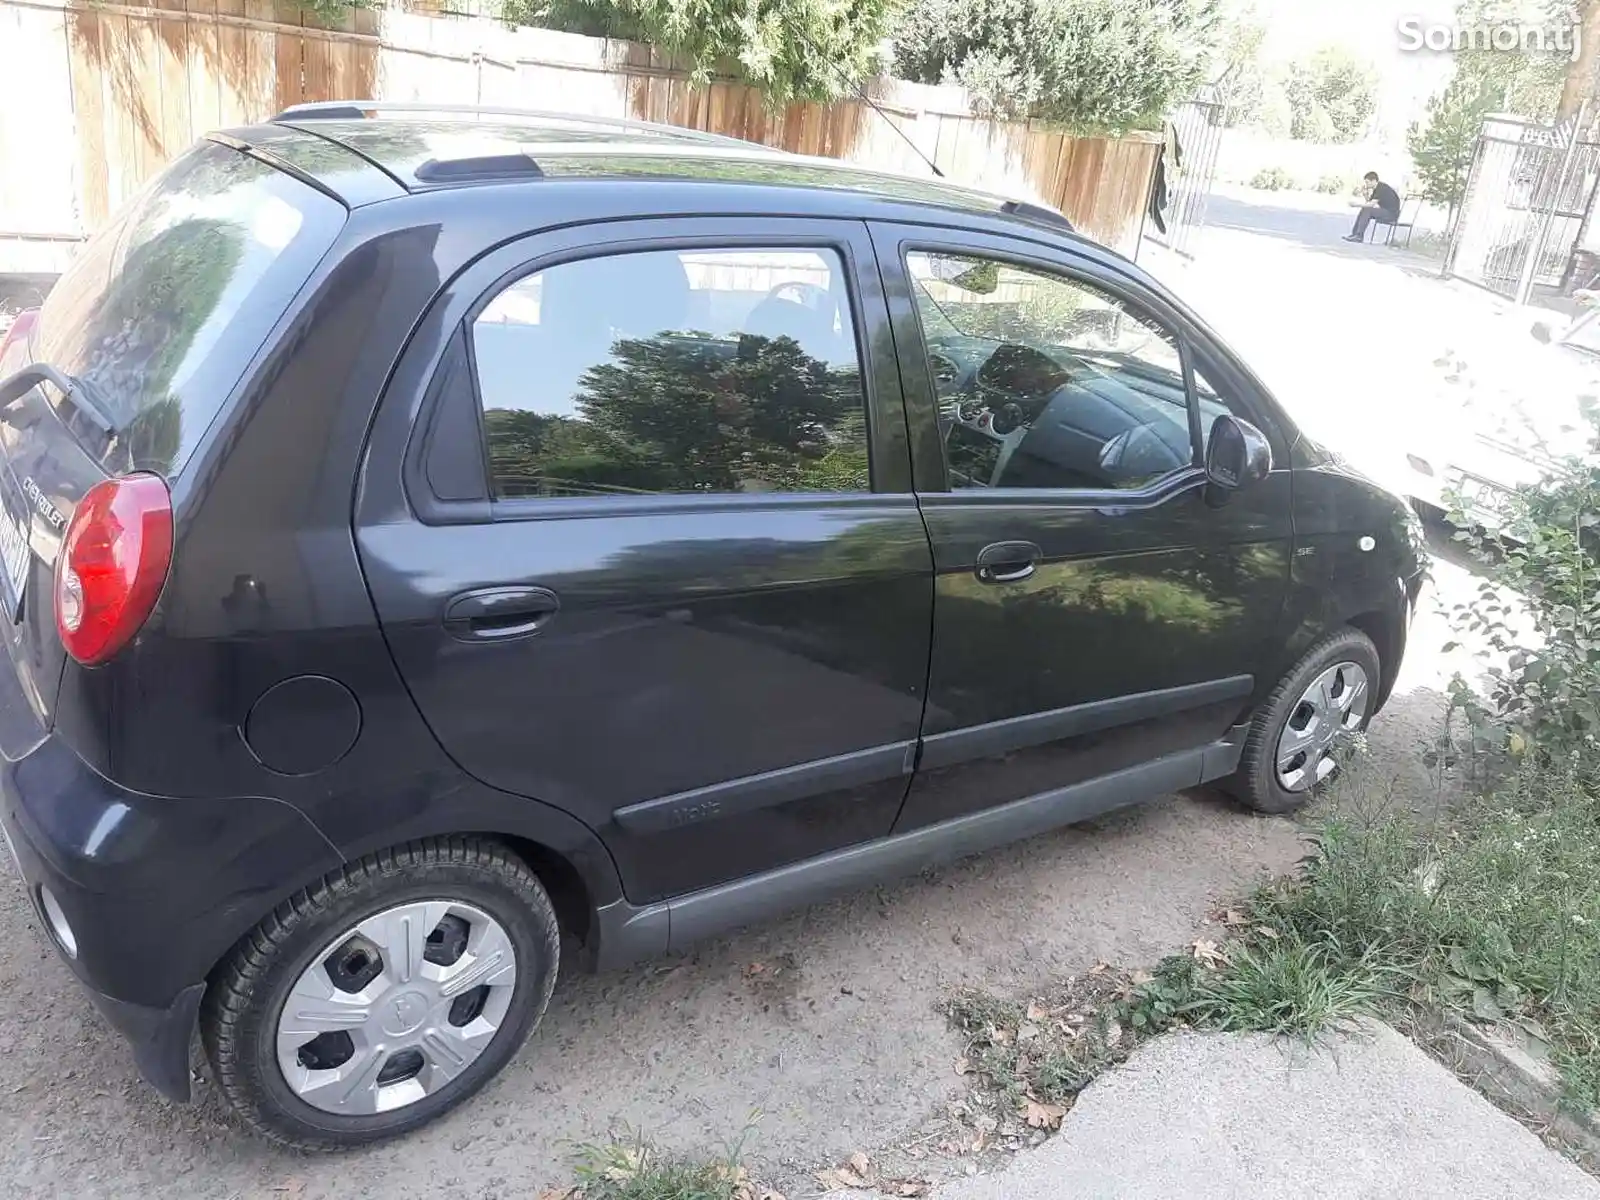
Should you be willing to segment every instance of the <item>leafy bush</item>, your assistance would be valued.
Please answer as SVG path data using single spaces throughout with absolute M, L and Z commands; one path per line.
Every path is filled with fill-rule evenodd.
M 1257 190 L 1276 191 L 1296 188 L 1296 181 L 1288 171 L 1280 167 L 1260 169 L 1249 181 L 1248 186 Z
M 923 83 L 957 82 L 971 90 L 981 110 L 1005 118 L 1035 117 L 1084 133 L 1118 133 L 1137 128 L 1156 128 L 1173 103 L 1188 97 L 1201 83 L 1222 29 L 1219 0 L 913 0 L 894 30 L 895 73 Z
M 1320 177 L 1315 186 L 1315 190 L 1320 193 L 1330 195 L 1338 195 L 1343 194 L 1351 190 L 1351 181 L 1343 176 L 1335 174 L 1325 174 Z
M 1600 747 L 1600 520 L 1600 459 L 1594 453 L 1558 459 L 1542 482 L 1504 498 L 1493 532 L 1475 525 L 1481 514 L 1455 510 L 1456 538 L 1466 543 L 1490 575 L 1474 604 L 1460 606 L 1455 616 L 1460 625 L 1482 637 L 1497 661 L 1487 667 L 1490 684 L 1484 718 L 1502 734 L 1512 754 L 1532 754 L 1538 761 L 1578 767 L 1594 759 Z M 1592 395 L 1578 400 L 1585 418 L 1596 428 L 1600 412 Z M 1600 450 L 1600 438 L 1593 439 L 1590 451 Z M 1469 695 L 1463 687 L 1456 688 L 1458 698 Z
M 647 42 L 688 59 L 695 81 L 703 83 L 715 72 L 727 70 L 764 89 L 773 104 L 793 99 L 831 99 L 851 91 L 857 82 L 878 70 L 878 46 L 887 33 L 894 0 L 635 0 L 504 0 L 501 15 L 510 23 L 548 27 L 569 32 Z

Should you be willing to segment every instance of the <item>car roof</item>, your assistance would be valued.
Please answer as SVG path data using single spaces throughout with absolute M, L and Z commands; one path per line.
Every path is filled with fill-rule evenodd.
M 619 119 L 487 108 L 422 107 L 360 101 L 298 106 L 280 113 L 266 126 L 230 131 L 224 136 L 269 150 L 353 207 L 393 194 L 346 170 L 317 170 L 316 145 L 336 144 L 365 161 L 410 194 L 490 183 L 569 179 L 675 180 L 742 185 L 787 186 L 861 193 L 960 212 L 1009 217 L 1064 233 L 1072 224 L 1054 208 L 954 184 L 940 178 L 911 176 L 791 153 L 698 130 Z

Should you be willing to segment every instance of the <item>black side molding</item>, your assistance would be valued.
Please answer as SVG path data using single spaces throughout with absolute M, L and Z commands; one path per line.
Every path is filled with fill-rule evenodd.
M 591 965 L 606 970 L 766 919 L 771 916 L 899 875 L 913 873 L 1170 792 L 1230 775 L 1237 766 L 1249 725 L 1236 725 L 1225 739 L 1132 768 L 899 835 L 895 835 L 642 908 L 619 901 L 598 910 Z
M 919 764 L 924 769 L 943 767 L 970 760 L 1007 754 L 1024 748 L 1234 700 L 1244 701 L 1254 691 L 1254 677 L 1243 675 L 1191 685 L 1134 694 L 950 731 L 925 737 Z
M 631 805 L 614 812 L 614 820 L 631 834 L 657 834 L 690 823 L 747 812 L 830 791 L 865 786 L 909 774 L 915 759 L 916 742 L 907 740 L 679 793 Z

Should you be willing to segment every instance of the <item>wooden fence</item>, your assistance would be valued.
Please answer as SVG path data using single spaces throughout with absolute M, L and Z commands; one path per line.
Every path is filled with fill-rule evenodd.
M 510 29 L 488 18 L 446 16 L 398 7 L 353 10 L 332 25 L 275 0 L 154 0 L 147 5 L 56 0 L 0 0 L 0 78 L 7 81 L 8 104 L 0 107 L 0 272 L 32 260 L 58 262 L 167 161 L 206 131 L 261 119 L 290 104 L 343 97 L 509 105 L 663 121 L 912 174 L 928 175 L 924 154 L 953 179 L 1059 207 L 1090 235 L 1129 254 L 1136 249 L 1157 148 L 1155 137 L 1079 138 L 1039 127 L 974 118 L 963 90 L 880 79 L 871 85 L 878 112 L 859 100 L 768 107 L 757 89 L 726 80 L 694 88 L 678 65 L 648 46 L 531 29 Z M 415 8 L 428 0 L 392 0 Z

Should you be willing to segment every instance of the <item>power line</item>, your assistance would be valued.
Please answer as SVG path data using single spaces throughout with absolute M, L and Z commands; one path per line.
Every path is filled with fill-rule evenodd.
M 936 177 L 945 178 L 945 174 L 937 165 L 888 115 L 870 96 L 860 82 L 851 78 L 830 58 L 821 54 L 803 30 L 793 29 L 794 33 L 813 55 L 827 63 L 839 79 L 854 90 L 859 99 L 888 124 L 894 131 L 930 169 Z

